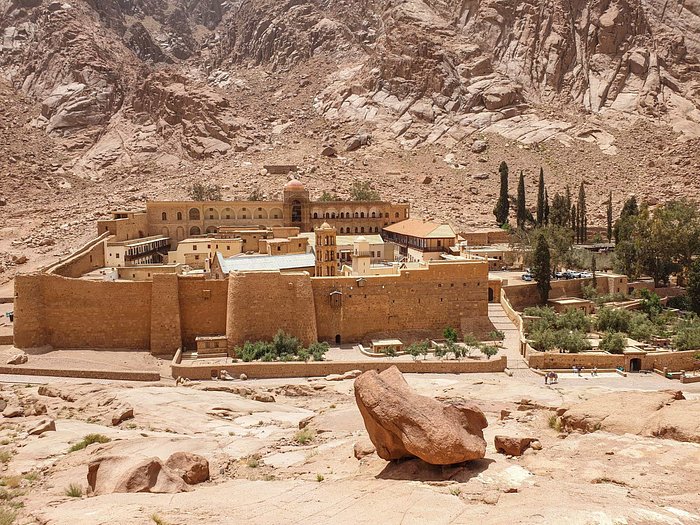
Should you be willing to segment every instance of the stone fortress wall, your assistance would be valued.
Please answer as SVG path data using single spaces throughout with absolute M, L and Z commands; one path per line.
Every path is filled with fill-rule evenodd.
M 290 273 L 270 272 L 234 272 L 227 281 L 171 274 L 156 274 L 152 281 L 93 281 L 40 272 L 18 276 L 15 283 L 15 345 L 20 348 L 48 346 L 56 348 L 150 349 L 153 354 L 173 354 L 178 347 L 193 348 L 195 337 L 226 334 L 231 348 L 248 340 L 271 339 L 278 329 L 284 329 L 308 344 L 318 339 L 334 343 L 367 342 L 369 338 L 383 336 L 404 337 L 409 340 L 421 337 L 439 337 L 446 325 L 478 333 L 488 330 L 487 294 L 488 279 L 486 262 L 437 262 L 424 269 L 402 271 L 398 276 L 312 278 L 305 272 Z

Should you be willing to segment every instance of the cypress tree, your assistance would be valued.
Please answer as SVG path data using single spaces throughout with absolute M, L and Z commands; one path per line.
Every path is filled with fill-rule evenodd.
M 587 238 L 586 204 L 585 191 L 583 182 L 581 182 L 579 191 L 577 211 L 578 211 L 578 232 L 577 236 L 579 240 L 578 243 L 584 243 Z
M 496 218 L 498 225 L 501 226 L 508 222 L 509 209 L 508 186 L 508 167 L 505 161 L 502 161 L 499 167 L 500 179 L 500 192 L 499 199 L 495 207 L 493 212 Z
M 597 268 L 596 259 L 595 253 L 592 254 L 591 263 L 592 283 L 592 287 L 597 288 L 597 279 L 596 272 Z
M 521 170 L 518 186 L 517 195 L 517 213 L 516 217 L 517 223 L 518 228 L 524 228 L 527 217 L 526 199 L 524 177 L 523 171 Z
M 540 169 L 538 190 L 537 205 L 536 219 L 538 227 L 544 225 L 546 221 L 546 192 L 544 180 L 544 175 L 542 167 Z
M 549 216 L 550 208 L 547 189 L 545 187 L 544 213 L 544 224 L 547 225 L 549 224 Z
M 578 218 L 577 212 L 576 205 L 572 205 L 571 208 L 570 221 L 570 225 L 574 234 L 576 234 L 578 230 L 577 229 L 577 216 Z
M 551 276 L 551 257 L 548 242 L 545 235 L 540 234 L 537 239 L 533 254 L 532 275 L 537 284 L 538 291 L 539 291 L 542 303 L 546 305 L 548 298 L 551 288 L 550 284 Z
M 571 193 L 569 185 L 567 183 L 565 190 L 565 201 L 566 199 L 567 210 L 571 210 L 572 204 Z
M 613 234 L 613 220 L 612 197 L 612 193 L 610 190 L 609 194 L 609 198 L 607 202 L 607 234 L 608 242 L 611 242 Z

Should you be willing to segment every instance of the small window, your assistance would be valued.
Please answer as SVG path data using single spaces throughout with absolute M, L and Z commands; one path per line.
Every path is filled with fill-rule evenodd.
M 197 249 L 197 245 L 193 245 L 193 248 L 192 246 L 193 251 L 196 251 Z
M 200 256 L 199 255 L 195 255 L 195 260 L 199 260 L 200 258 Z
M 118 252 L 116 255 L 117 260 L 118 259 L 120 258 L 120 254 Z
M 162 220 L 165 221 L 167 220 L 167 214 L 166 212 L 162 212 L 161 217 L 162 215 Z
M 397 211 L 395 214 L 395 218 L 399 218 L 399 214 Z
M 180 221 L 182 220 L 182 212 L 177 212 L 177 220 Z

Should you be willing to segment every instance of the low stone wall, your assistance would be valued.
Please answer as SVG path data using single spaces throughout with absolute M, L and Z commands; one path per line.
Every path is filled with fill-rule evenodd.
M 633 367 L 631 361 L 639 358 L 641 370 L 667 369 L 672 372 L 677 372 L 681 370 L 694 370 L 698 365 L 694 357 L 697 351 L 656 352 L 643 355 L 605 354 L 583 352 L 574 354 L 566 353 L 538 352 L 527 345 L 525 355 L 526 360 L 531 368 L 544 369 L 569 369 L 574 366 L 582 366 L 586 368 L 596 367 L 600 369 L 621 367 L 626 371 L 631 371 Z
M 684 384 L 687 383 L 693 383 L 700 382 L 700 376 L 693 376 L 689 377 L 687 376 L 683 376 L 680 378 L 680 382 Z
M 396 365 L 402 373 L 444 373 L 451 374 L 503 372 L 508 364 L 505 355 L 495 359 L 480 361 L 446 361 L 438 362 L 381 360 L 373 361 L 341 361 L 265 363 L 261 362 L 241 363 L 235 363 L 218 366 L 214 365 L 178 364 L 174 358 L 171 366 L 173 378 L 181 377 L 194 380 L 209 379 L 223 370 L 236 378 L 243 374 L 251 378 L 281 378 L 304 377 L 320 377 L 332 374 L 341 374 L 351 370 L 365 371 L 374 369 L 380 371 Z
M 38 368 L 19 366 L 0 366 L 0 374 L 37 376 L 68 377 L 86 379 L 97 379 L 156 382 L 161 380 L 159 372 L 137 371 L 92 370 L 64 369 L 58 369 Z
M 14 342 L 14 338 L 12 334 L 7 334 L 9 335 L 0 335 L 0 345 L 13 345 Z

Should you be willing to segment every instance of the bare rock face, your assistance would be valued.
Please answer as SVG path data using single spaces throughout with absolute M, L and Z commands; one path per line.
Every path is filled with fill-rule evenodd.
M 128 404 L 124 404 L 116 409 L 112 414 L 111 418 L 111 422 L 112 426 L 116 426 L 125 421 L 129 419 L 133 419 L 134 415 L 133 407 Z
M 363 440 L 355 443 L 353 447 L 353 453 L 355 458 L 359 460 L 363 458 L 376 452 L 376 449 L 372 442 L 368 440 Z
M 184 481 L 189 485 L 201 483 L 208 480 L 210 476 L 209 469 L 209 463 L 205 458 L 199 455 L 186 452 L 176 452 L 169 457 L 165 464 L 166 467 L 179 474 Z
M 92 492 L 96 495 L 115 493 L 134 493 L 139 492 L 162 493 L 175 493 L 187 491 L 189 487 L 178 473 L 165 466 L 158 457 L 149 458 L 125 456 L 104 456 L 93 461 L 88 465 L 87 481 Z
M 15 404 L 8 404 L 2 413 L 5 418 L 23 417 L 25 413 L 24 409 L 22 406 Z
M 28 430 L 28 434 L 33 435 L 40 435 L 46 432 L 51 431 L 56 431 L 55 420 L 47 418 L 39 421 L 30 428 Z
M 18 365 L 27 363 L 28 359 L 28 355 L 24 353 L 20 353 L 13 356 L 7 361 L 7 364 L 14 365 Z
M 594 397 L 573 406 L 560 409 L 561 420 L 564 429 L 590 432 L 602 430 L 619 434 L 627 433 L 673 439 L 680 441 L 700 443 L 700 400 L 686 400 L 680 391 L 633 392 L 613 392 Z
M 526 437 L 514 437 L 498 435 L 494 439 L 494 444 L 497 452 L 507 455 L 514 456 L 521 456 L 535 439 Z
M 464 403 L 449 405 L 417 394 L 409 387 L 398 368 L 394 366 L 382 372 L 368 371 L 357 378 L 354 385 L 356 401 L 371 440 L 382 459 L 393 460 L 410 457 L 417 457 L 430 464 L 445 465 L 483 458 L 487 447 L 483 437 L 483 430 L 488 424 L 482 411 L 475 405 Z

